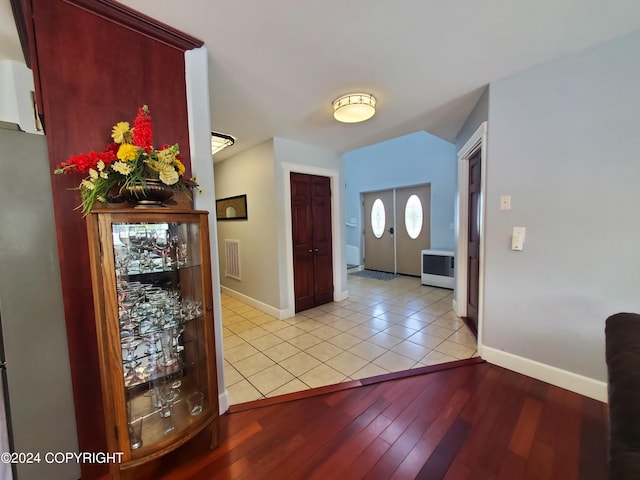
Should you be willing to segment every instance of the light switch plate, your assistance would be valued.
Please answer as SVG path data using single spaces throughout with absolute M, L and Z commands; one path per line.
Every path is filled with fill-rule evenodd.
M 522 251 L 524 247 L 525 236 L 526 232 L 526 227 L 513 227 L 511 250 Z

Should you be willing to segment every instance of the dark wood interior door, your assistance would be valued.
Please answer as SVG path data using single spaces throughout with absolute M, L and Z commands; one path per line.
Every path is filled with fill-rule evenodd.
M 331 224 L 331 196 L 330 179 L 326 177 L 296 173 L 291 173 L 291 195 L 294 281 L 295 311 L 299 312 L 319 305 L 333 301 L 332 231 Z
M 481 152 L 477 151 L 469 160 L 469 178 L 468 233 L 467 284 L 467 316 L 471 324 L 477 332 L 478 320 L 479 282 L 479 263 L 480 241 L 480 203 L 481 181 Z

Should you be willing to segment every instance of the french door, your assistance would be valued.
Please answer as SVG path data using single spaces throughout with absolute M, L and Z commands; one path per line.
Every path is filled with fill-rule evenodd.
M 420 268 L 421 250 L 430 248 L 430 184 L 372 192 L 363 193 L 363 207 L 364 265 L 366 269 L 417 276 L 421 274 Z

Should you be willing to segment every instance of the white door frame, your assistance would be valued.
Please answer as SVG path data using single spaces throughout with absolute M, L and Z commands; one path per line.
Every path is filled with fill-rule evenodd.
M 286 298 L 285 303 L 286 307 L 281 313 L 280 319 L 293 317 L 295 313 L 295 300 L 293 262 L 293 252 L 290 175 L 293 172 L 328 177 L 330 177 L 331 193 L 332 251 L 333 265 L 334 301 L 340 301 L 348 298 L 348 292 L 342 282 L 342 270 L 346 264 L 341 246 L 343 233 L 341 229 L 344 223 L 340 207 L 341 203 L 340 174 L 339 170 L 318 167 L 301 164 L 295 164 L 287 162 L 281 164 L 283 177 L 284 203 L 284 231 L 286 274 Z
M 480 216 L 479 220 L 480 230 L 479 277 L 478 320 L 478 354 L 482 354 L 484 291 L 485 233 L 485 210 L 487 142 L 487 123 L 485 120 L 468 140 L 458 153 L 458 191 L 456 208 L 457 212 L 456 233 L 457 241 L 456 260 L 455 264 L 456 288 L 453 303 L 454 310 L 458 316 L 463 317 L 467 315 L 467 284 L 468 228 L 469 214 L 468 207 L 469 197 L 468 193 L 469 185 L 469 160 L 477 151 L 481 149 L 481 179 L 480 204 Z

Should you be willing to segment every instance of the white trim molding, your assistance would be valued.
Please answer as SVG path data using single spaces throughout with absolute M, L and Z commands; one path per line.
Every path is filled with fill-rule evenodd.
M 481 356 L 483 351 L 482 335 L 483 327 L 485 248 L 485 207 L 487 148 L 487 122 L 485 121 L 478 128 L 461 149 L 458 153 L 458 192 L 456 203 L 457 218 L 455 235 L 457 239 L 456 260 L 456 285 L 453 306 L 454 310 L 458 316 L 463 317 L 467 316 L 467 263 L 466 259 L 468 254 L 468 223 L 469 219 L 468 204 L 469 160 L 479 149 L 481 153 L 481 181 L 480 204 L 480 217 L 479 221 L 480 229 L 479 282 L 478 327 L 478 351 Z
M 281 310 L 241 293 L 231 289 L 223 285 L 220 286 L 221 292 L 239 300 L 269 315 L 281 320 L 287 318 L 289 318 L 287 310 Z
M 215 219 L 215 190 L 213 163 L 211 154 L 210 135 L 210 126 L 208 60 L 208 56 L 206 47 L 185 51 L 185 75 L 190 149 L 192 172 L 198 179 L 202 192 L 194 195 L 194 204 L 197 209 L 208 210 L 213 210 L 214 213 L 209 215 L 209 233 L 212 285 L 214 328 L 219 404 L 221 414 L 227 410 L 229 405 L 224 375 L 224 368 L 222 319 L 217 231 Z
M 490 347 L 484 346 L 482 354 L 482 358 L 490 363 L 545 382 L 580 394 L 597 400 L 602 402 L 607 403 L 608 399 L 608 388 L 606 382 L 599 381 L 571 372 L 551 366 Z

